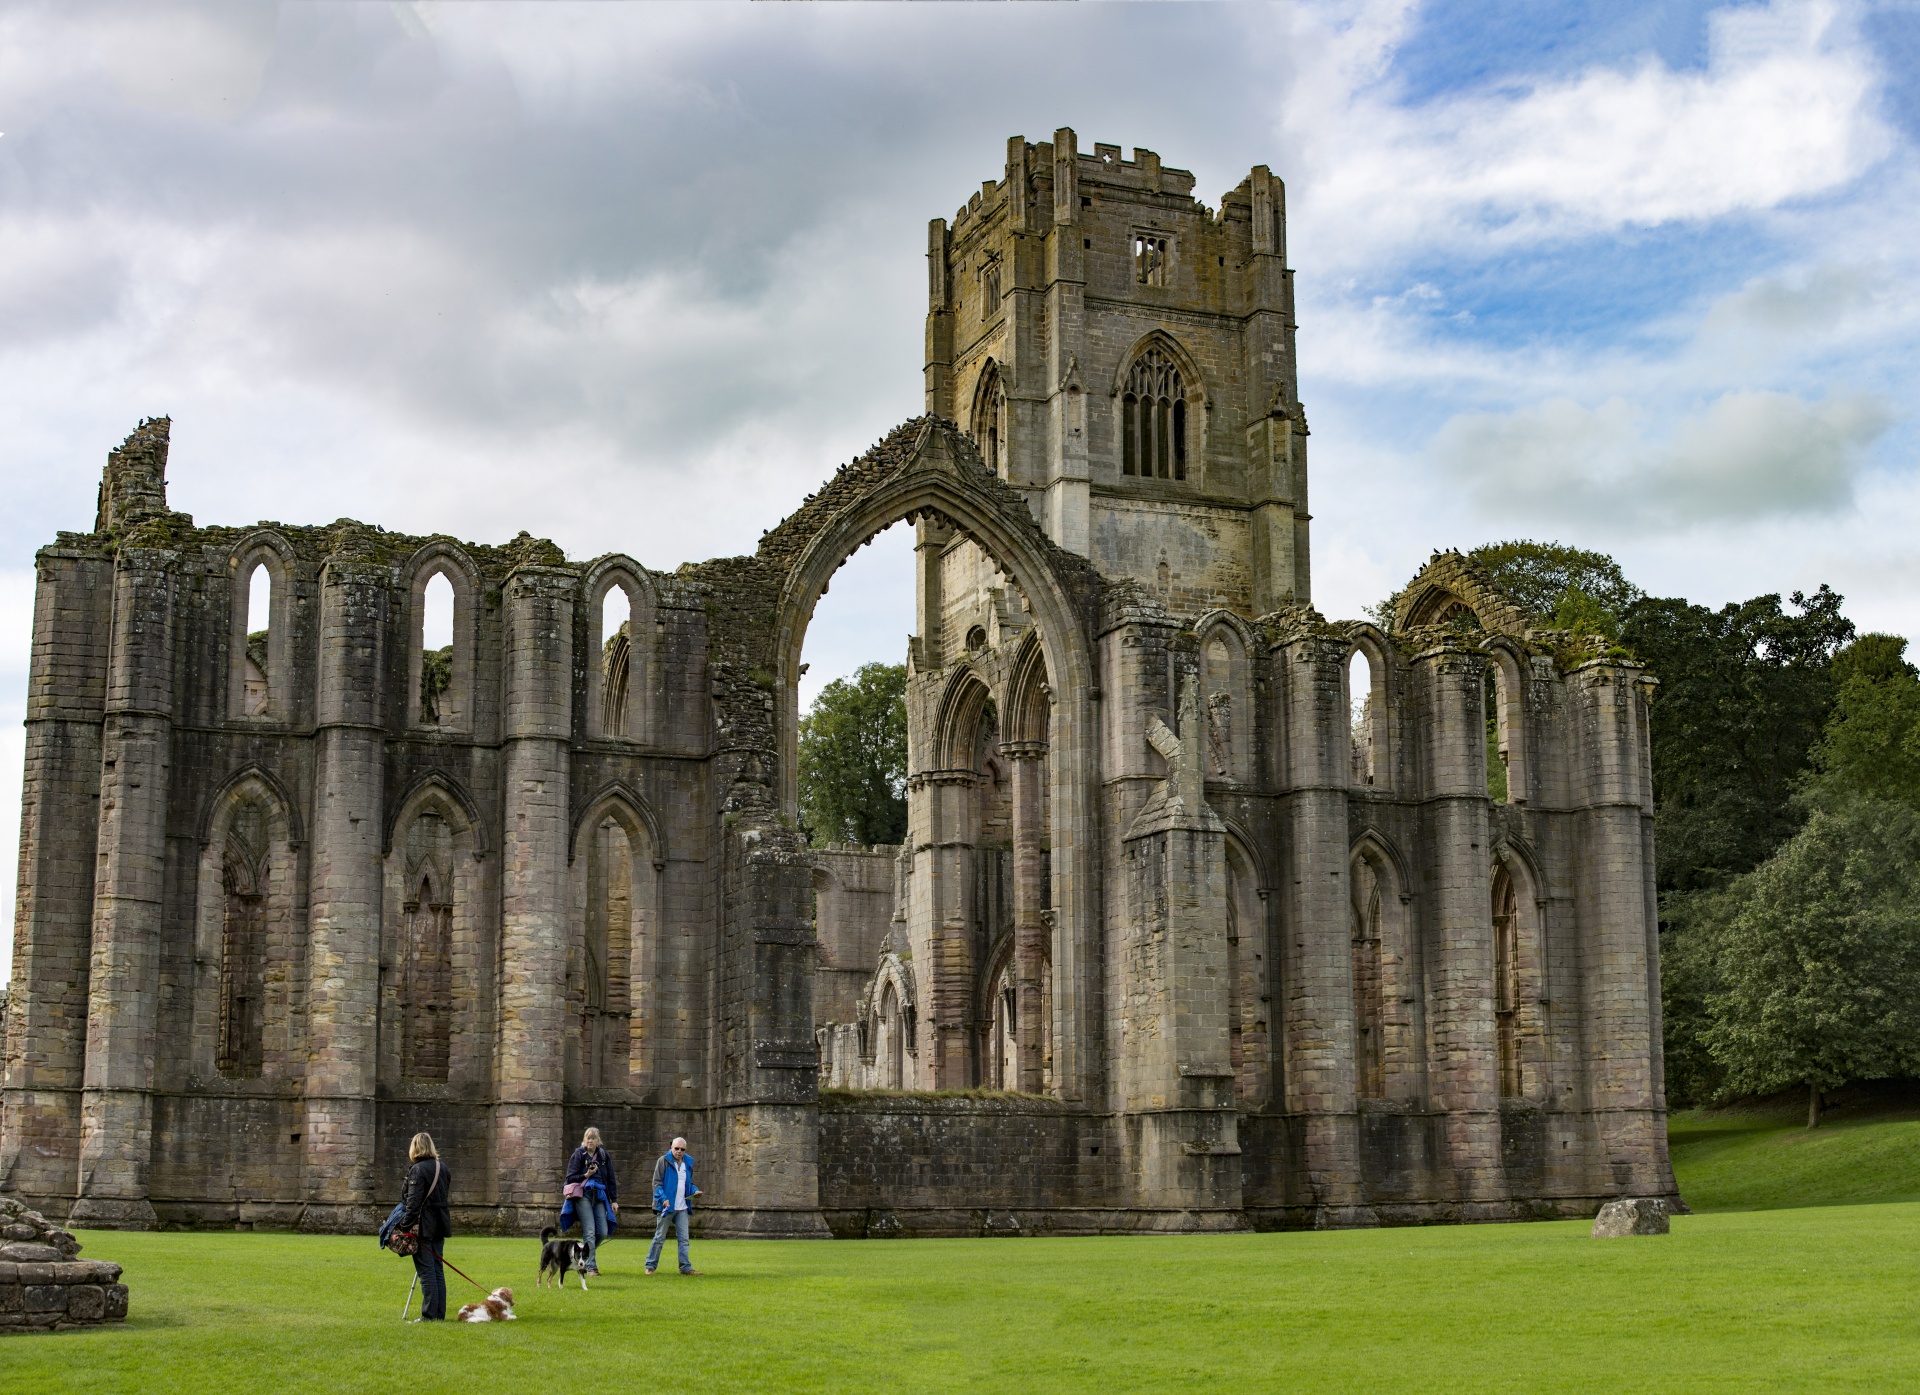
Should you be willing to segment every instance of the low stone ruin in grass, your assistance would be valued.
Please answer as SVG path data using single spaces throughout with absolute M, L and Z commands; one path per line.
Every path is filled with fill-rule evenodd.
M 13 1199 L 0 1197 L 0 1334 L 68 1329 L 124 1321 L 128 1310 L 128 1288 L 119 1281 L 122 1271 L 118 1264 L 77 1259 L 81 1243 L 70 1233 Z

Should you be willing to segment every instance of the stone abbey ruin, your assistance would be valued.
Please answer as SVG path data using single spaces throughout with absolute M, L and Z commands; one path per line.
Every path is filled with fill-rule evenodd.
M 1059 131 L 1051 142 L 1010 141 L 1004 173 L 930 230 L 926 410 L 839 472 L 747 554 L 657 573 L 626 555 L 577 562 L 530 536 L 489 547 L 361 525 L 203 527 L 166 504 L 167 420 L 145 421 L 108 460 L 93 531 L 63 534 L 38 557 L 18 906 L 0 1131 L 0 1192 L 77 1225 L 370 1227 L 392 1199 L 409 1135 L 429 1128 L 459 1171 L 461 1228 L 520 1232 L 550 1219 L 568 1146 L 588 1122 L 636 1161 L 684 1133 L 703 1162 L 708 1234 L 796 1236 L 1272 1228 L 1592 1214 L 1608 1197 L 1673 1195 L 1664 1137 L 1647 723 L 1650 675 L 1623 655 L 1542 627 L 1460 554 L 1439 554 L 1402 592 L 1390 631 L 1310 608 L 1307 467 L 1281 184 L 1262 166 L 1209 210 L 1185 172 Z M 898 520 L 915 527 L 918 619 L 909 661 L 910 838 L 903 848 L 810 847 L 796 828 L 797 675 L 809 617 L 839 565 Z M 425 649 L 424 598 L 436 577 L 452 587 L 452 646 Z M 265 626 L 248 622 L 256 571 L 271 585 Z M 603 622 L 616 587 L 629 620 Z

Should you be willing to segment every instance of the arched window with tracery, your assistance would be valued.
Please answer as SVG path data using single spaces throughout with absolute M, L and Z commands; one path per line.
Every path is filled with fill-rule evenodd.
M 227 828 L 222 852 L 221 878 L 224 895 L 220 968 L 220 996 L 217 1068 L 220 1075 L 230 1078 L 256 1078 L 262 1073 L 266 953 L 266 911 L 268 875 L 268 810 L 256 800 L 246 800 L 236 807 Z
M 1188 438 L 1188 410 L 1180 368 L 1162 349 L 1150 348 L 1135 361 L 1126 381 L 1122 397 L 1122 471 L 1124 475 L 1179 480 L 1187 478 Z

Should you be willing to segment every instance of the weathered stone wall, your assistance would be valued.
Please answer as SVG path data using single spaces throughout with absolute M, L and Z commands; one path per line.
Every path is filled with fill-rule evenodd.
M 125 1320 L 128 1309 L 128 1288 L 120 1282 L 122 1267 L 114 1263 L 79 1260 L 80 1243 L 70 1232 L 49 1223 L 11 1198 L 0 1198 L 0 1336 L 86 1327 Z

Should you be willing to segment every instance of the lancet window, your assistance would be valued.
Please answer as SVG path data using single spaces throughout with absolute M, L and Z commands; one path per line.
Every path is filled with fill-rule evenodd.
M 449 1072 L 452 1008 L 452 944 L 453 908 L 451 890 L 443 874 L 423 874 L 403 904 L 405 949 L 401 1002 L 403 1030 L 403 1077 L 413 1081 L 445 1083 Z M 442 824 L 430 814 L 422 814 L 421 823 Z
M 975 392 L 971 436 L 980 450 L 985 464 L 992 473 L 1006 478 L 1007 415 L 1007 398 L 1003 380 L 996 364 L 990 359 L 983 369 L 978 387 Z
M 1187 478 L 1188 414 L 1184 385 L 1178 365 L 1163 351 L 1155 347 L 1140 355 L 1128 377 L 1122 399 L 1123 475 L 1180 480 Z
M 1356 858 L 1351 868 L 1351 944 L 1356 1044 L 1356 1086 L 1362 1098 L 1382 1098 L 1386 1093 L 1385 1005 L 1382 934 L 1382 897 L 1379 879 L 1366 859 Z
M 1512 1098 L 1523 1094 L 1520 1045 L 1520 1014 L 1521 998 L 1518 900 L 1512 878 L 1504 866 L 1495 868 L 1492 885 L 1492 921 L 1495 967 L 1495 1011 L 1500 1096 Z
M 226 829 L 221 866 L 221 882 L 224 895 L 221 947 L 217 1070 L 227 1078 L 255 1078 L 261 1074 L 263 1055 L 268 864 L 267 810 L 251 799 L 237 806 Z

